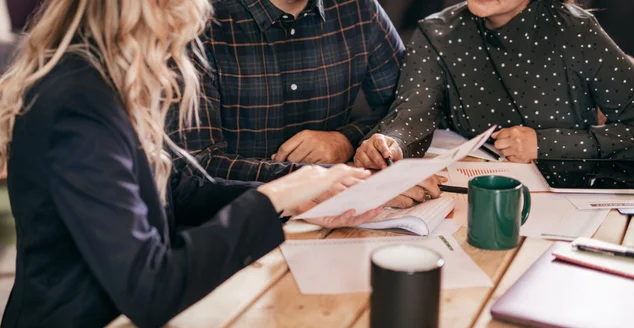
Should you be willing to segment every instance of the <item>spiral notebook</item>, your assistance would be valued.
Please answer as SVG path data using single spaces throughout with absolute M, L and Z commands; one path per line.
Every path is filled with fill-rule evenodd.
M 374 229 L 380 230 L 383 229 L 402 229 L 418 235 L 425 236 L 430 234 L 438 227 L 454 208 L 454 198 L 448 194 L 444 194 L 436 199 L 430 200 L 410 208 L 406 209 L 386 209 L 375 218 L 375 222 L 367 223 L 359 226 L 359 228 Z

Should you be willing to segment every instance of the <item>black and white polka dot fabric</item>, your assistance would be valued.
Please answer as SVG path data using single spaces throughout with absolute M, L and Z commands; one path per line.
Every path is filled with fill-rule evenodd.
M 501 127 L 526 126 L 537 130 L 539 158 L 634 158 L 634 65 L 604 32 L 591 14 L 575 6 L 565 5 L 555 0 L 533 0 L 527 8 L 507 24 L 496 30 L 487 30 L 483 20 L 469 13 L 466 2 L 449 8 L 419 22 L 419 29 L 409 43 L 399 83 L 397 98 L 390 113 L 380 124 L 376 131 L 398 139 L 406 156 L 416 157 L 423 156 L 435 128 L 451 128 L 466 137 L 473 137 L 494 124 Z M 604 125 L 600 125 L 596 107 L 601 109 L 607 120 Z

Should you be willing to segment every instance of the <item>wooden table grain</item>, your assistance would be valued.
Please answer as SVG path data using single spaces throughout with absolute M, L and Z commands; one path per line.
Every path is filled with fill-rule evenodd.
M 343 327 L 369 328 L 369 293 L 334 295 L 302 295 L 280 251 L 276 249 L 255 263 L 235 275 L 203 299 L 169 322 L 168 327 Z M 466 240 L 467 230 L 463 226 L 453 235 L 461 247 L 492 280 L 493 287 L 441 290 L 440 327 L 514 327 L 491 319 L 490 310 L 495 301 L 552 245 L 553 241 L 523 237 L 519 247 L 506 251 L 488 251 L 471 247 Z M 396 235 L 390 232 L 348 228 L 344 229 L 329 230 L 291 221 L 284 229 L 291 233 L 286 234 L 288 239 L 308 239 L 363 238 Z M 626 217 L 613 209 L 593 238 L 634 247 L 634 224 Z M 111 328 L 134 327 L 127 318 L 121 316 L 107 327 Z M 474 158 L 465 161 L 480 161 Z
M 369 293 L 361 293 L 337 295 L 302 295 L 280 251 L 276 249 L 255 263 L 238 273 L 202 300 L 170 321 L 167 327 L 347 327 L 362 328 L 369 327 Z M 491 319 L 489 311 L 494 302 L 552 245 L 553 241 L 529 238 L 523 239 L 519 247 L 508 251 L 488 251 L 471 247 L 466 240 L 466 228 L 462 227 L 453 235 L 463 249 L 493 281 L 493 287 L 470 288 L 441 290 L 440 327 L 514 327 Z M 620 244 L 634 244 L 634 223 L 613 209 L 595 234 L 593 238 Z M 333 230 L 315 228 L 303 233 L 286 234 L 288 239 L 308 239 L 363 238 L 397 235 L 390 232 L 348 228 Z M 110 328 L 133 327 L 128 319 L 122 316 L 109 325 Z M 294 222 L 286 230 L 303 230 L 302 225 Z

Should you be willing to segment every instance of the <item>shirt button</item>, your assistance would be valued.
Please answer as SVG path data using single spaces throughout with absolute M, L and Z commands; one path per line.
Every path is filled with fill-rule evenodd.
M 298 86 L 296 84 L 292 84 L 291 87 L 291 88 L 293 91 L 297 90 Z
M 304 13 L 304 17 L 306 17 L 308 14 L 309 13 Z
M 296 33 L 295 29 L 291 29 L 290 32 L 291 35 L 295 35 L 295 31 Z
M 290 17 L 288 15 L 284 15 L 282 16 L 284 19 L 288 19 Z

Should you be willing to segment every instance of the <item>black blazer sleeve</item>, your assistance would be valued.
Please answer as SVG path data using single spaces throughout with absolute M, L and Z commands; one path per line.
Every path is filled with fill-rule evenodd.
M 49 184 L 53 194 L 54 203 L 83 258 L 96 278 L 119 310 L 139 326 L 152 327 L 161 326 L 175 315 L 204 296 L 235 272 L 278 246 L 284 239 L 278 215 L 268 198 L 254 190 L 243 189 L 229 192 L 205 223 L 194 228 L 178 232 L 170 239 L 161 233 L 167 225 L 164 217 L 151 217 L 155 213 L 165 214 L 161 209 L 151 208 L 141 199 L 137 170 L 148 169 L 146 163 L 139 164 L 135 136 L 125 116 L 96 101 L 82 101 L 78 104 L 66 106 L 56 116 L 50 143 L 48 158 L 51 170 Z M 185 198 L 196 199 L 196 190 L 192 189 Z M 211 197 L 226 188 L 219 184 L 217 192 L 206 194 Z M 208 198 L 206 202 L 215 203 L 214 198 Z M 188 210 L 180 209 L 180 213 L 189 214 Z
M 209 181 L 202 177 L 197 175 L 191 175 L 181 172 L 173 172 L 171 179 L 173 210 L 177 226 L 197 226 L 213 218 L 216 213 L 246 192 L 263 184 L 255 181 L 250 182 L 223 180 L 225 179 L 214 178 L 214 181 Z

